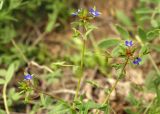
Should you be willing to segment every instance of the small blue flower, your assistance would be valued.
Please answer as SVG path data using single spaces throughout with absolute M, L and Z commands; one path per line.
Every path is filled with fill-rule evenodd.
M 101 13 L 96 10 L 92 8 L 89 9 L 89 13 L 90 13 L 95 17 L 99 16 Z
M 73 15 L 71 16 L 77 16 L 81 10 L 82 9 L 77 9 L 79 10 L 75 12 L 71 14 Z
M 128 41 L 125 41 L 125 45 L 129 47 L 131 47 L 133 44 L 132 40 Z
M 133 62 L 133 64 L 139 65 L 139 63 L 143 60 L 141 58 L 137 57 Z
M 24 76 L 24 79 L 27 80 L 31 80 L 32 79 L 32 75 L 28 74 Z

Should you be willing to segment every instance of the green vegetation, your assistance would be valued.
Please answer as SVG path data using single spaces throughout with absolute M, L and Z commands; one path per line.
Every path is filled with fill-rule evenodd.
M 113 100 L 111 100 L 112 95 L 116 90 L 119 83 L 127 79 L 129 69 L 132 69 L 145 72 L 143 75 L 143 80 L 144 84 L 140 85 L 132 82 L 129 93 L 123 99 L 119 98 L 116 102 L 118 105 L 118 100 L 128 104 L 121 109 L 123 113 L 132 114 L 159 114 L 160 110 L 160 76 L 159 61 L 155 57 L 159 57 L 160 47 L 159 43 L 160 33 L 160 0 L 139 0 L 136 7 L 132 10 L 132 17 L 127 16 L 125 10 L 113 8 L 115 12 L 113 16 L 116 20 L 116 23 L 111 23 L 111 27 L 116 34 L 102 38 L 94 38 L 94 32 L 98 31 L 97 34 L 101 34 L 99 26 L 96 26 L 95 22 L 100 22 L 99 17 L 104 18 L 103 12 L 94 6 L 81 8 L 81 1 L 68 0 L 11 0 L 0 0 L 0 88 L 1 92 L 0 103 L 0 114 L 24 113 L 29 114 L 113 114 L 119 114 L 112 104 Z M 92 90 L 95 91 L 103 91 L 104 93 L 102 100 L 98 99 L 99 95 L 95 95 L 91 91 L 89 96 L 87 92 Z M 68 36 L 63 35 L 64 31 L 68 31 L 72 33 L 72 38 L 67 38 Z M 62 35 L 60 41 L 57 42 L 55 38 L 57 34 Z M 151 94 L 153 97 L 147 99 L 141 96 L 140 95 L 144 95 Z M 109 86 L 105 86 L 109 79 L 115 80 Z M 53 52 L 57 44 L 60 46 L 59 52 Z M 52 37 L 53 43 L 50 39 L 47 43 L 48 36 Z M 98 82 L 105 82 L 105 85 Z M 56 89 L 60 91 L 52 91 Z M 139 93 L 136 97 L 135 93 Z

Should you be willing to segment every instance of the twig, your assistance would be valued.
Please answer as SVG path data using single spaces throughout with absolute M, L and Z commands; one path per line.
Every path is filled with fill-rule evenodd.
M 68 93 L 73 94 L 77 93 L 73 90 L 65 89 L 60 89 L 62 90 L 57 90 L 52 92 L 52 93 L 56 94 L 63 93 Z
M 40 35 L 39 36 L 32 45 L 32 46 L 36 46 L 44 37 L 44 36 L 48 33 L 44 32 Z
M 49 68 L 49 67 L 44 65 L 40 65 L 36 62 L 34 61 L 30 61 L 29 64 L 33 65 L 39 68 L 40 69 L 44 69 L 49 72 L 52 73 L 53 73 L 53 70 Z

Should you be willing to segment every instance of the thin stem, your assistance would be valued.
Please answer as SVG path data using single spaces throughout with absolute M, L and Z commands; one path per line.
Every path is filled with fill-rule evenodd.
M 7 103 L 6 91 L 7 85 L 8 84 L 4 84 L 3 91 L 3 97 L 5 109 L 7 114 L 10 114 Z
M 23 53 L 16 43 L 14 42 L 16 41 L 12 40 L 12 43 L 19 53 L 22 57 L 25 62 L 28 63 L 28 59 L 27 58 Z
M 82 69 L 79 69 L 83 72 L 84 66 L 84 57 L 85 51 L 85 47 L 86 43 L 84 38 L 83 40 L 83 44 L 81 56 L 81 63 L 80 68 Z M 76 91 L 76 95 L 75 95 L 74 99 L 75 101 L 78 97 L 80 89 L 81 83 L 81 81 L 83 77 L 83 73 L 82 74 L 79 78 Z
M 48 93 L 36 88 L 37 89 L 33 88 L 33 90 L 39 93 L 41 93 L 50 97 L 57 100 L 65 102 L 62 100 L 62 99 L 49 93 Z
M 103 105 L 107 103 L 110 97 L 110 96 L 114 90 L 115 90 L 118 83 L 121 78 L 120 78 L 124 71 L 126 66 L 127 66 L 128 60 L 129 62 L 129 57 L 127 57 L 127 58 L 121 71 L 121 72 L 116 81 L 112 87 L 109 94 L 107 95 L 103 103 Z M 99 114 L 99 110 L 97 110 L 96 114 Z
M 146 108 L 147 109 L 145 109 L 143 114 L 147 114 L 147 112 L 148 112 L 150 107 L 151 107 L 154 102 L 155 99 L 153 99 Z
M 48 96 L 61 102 L 65 104 L 67 104 L 67 106 L 68 106 L 73 110 L 75 109 L 71 106 L 69 105 L 71 104 L 65 103 L 67 102 L 62 99 L 58 97 L 46 92 L 41 90 L 38 88 L 32 88 L 33 90 L 37 92 Z

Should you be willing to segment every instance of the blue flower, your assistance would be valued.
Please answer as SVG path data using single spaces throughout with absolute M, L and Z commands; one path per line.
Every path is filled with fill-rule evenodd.
M 73 15 L 71 16 L 77 16 L 81 10 L 82 9 L 77 9 L 79 10 L 75 12 L 71 14 Z
M 95 17 L 99 16 L 101 13 L 96 10 L 92 8 L 89 9 L 89 13 L 90 13 Z
M 133 64 L 139 65 L 139 63 L 143 60 L 141 58 L 137 57 L 133 62 Z
M 28 74 L 24 76 L 24 79 L 27 80 L 31 80 L 32 79 L 32 75 Z
M 125 45 L 129 47 L 130 47 L 134 44 L 133 43 L 130 39 L 130 41 L 125 41 Z

